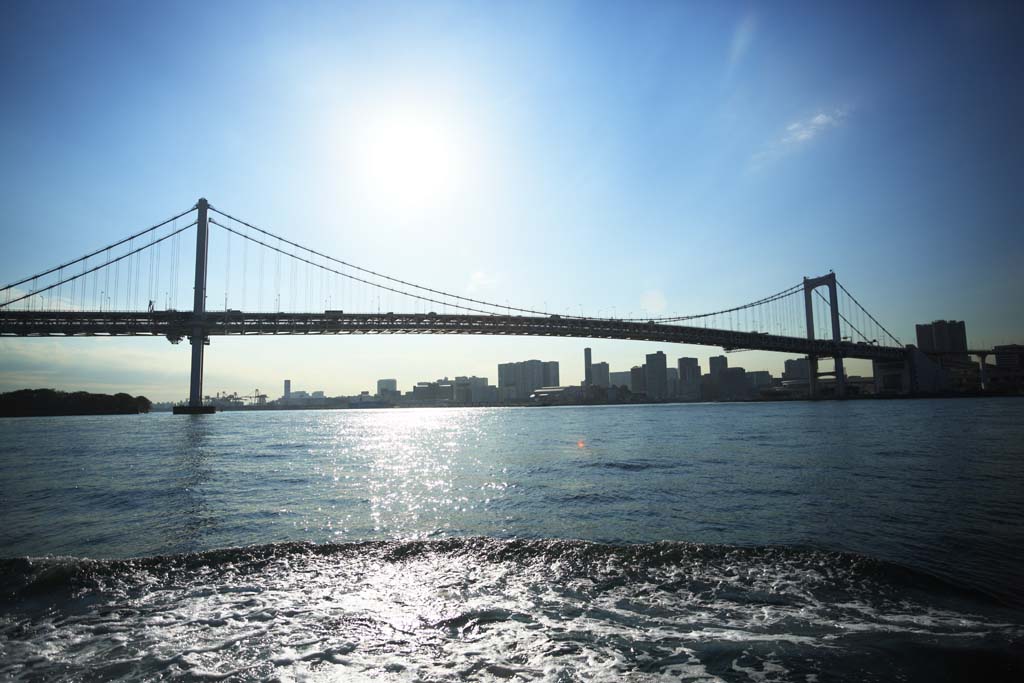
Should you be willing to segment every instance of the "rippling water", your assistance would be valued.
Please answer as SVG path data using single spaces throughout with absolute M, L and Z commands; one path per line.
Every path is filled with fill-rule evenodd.
M 1024 400 L 685 405 L 574 408 L 354 411 L 0 420 L 0 575 L 0 676 L 19 678 L 162 678 L 472 680 L 1015 680 L 1024 676 Z

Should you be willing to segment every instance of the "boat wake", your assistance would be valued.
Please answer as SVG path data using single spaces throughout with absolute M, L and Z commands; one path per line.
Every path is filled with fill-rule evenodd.
M 210 678 L 214 679 L 471 680 L 643 681 L 1024 680 L 1024 624 L 1019 609 L 914 570 L 854 555 L 781 547 L 755 548 L 672 543 L 613 546 L 576 541 L 455 538 L 435 541 L 401 541 L 321 545 L 292 543 L 129 560 L 58 558 L 0 560 L 0 676 L 13 679 Z

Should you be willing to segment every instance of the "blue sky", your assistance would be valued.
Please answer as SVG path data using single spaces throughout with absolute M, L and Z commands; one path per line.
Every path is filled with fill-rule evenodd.
M 913 341 L 913 324 L 939 318 L 964 319 L 972 344 L 1021 342 L 1022 243 L 1024 90 L 1020 86 L 1024 13 L 1014 3 L 568 3 L 51 3 L 7 3 L 0 8 L 0 150 L 0 188 L 4 209 L 0 278 L 6 283 L 102 246 L 207 197 L 217 206 L 339 258 L 441 289 L 524 306 L 603 315 L 694 313 L 750 301 L 830 269 L 903 341 Z M 443 375 L 476 374 L 496 379 L 496 363 L 531 358 L 561 361 L 564 384 L 581 380 L 583 340 L 420 338 L 410 339 L 214 339 L 207 362 L 207 390 L 280 390 L 280 379 L 338 394 L 370 389 L 377 377 L 398 377 L 401 387 Z M 0 389 L 28 386 L 131 390 L 162 399 L 187 394 L 188 349 L 159 340 L 125 340 L 5 340 L 0 343 Z M 719 349 L 593 341 L 594 357 L 626 370 L 653 350 L 705 359 Z M 734 364 L 780 371 L 784 356 L 748 353 L 731 356 Z M 408 144 L 396 153 L 385 142 L 397 129 Z

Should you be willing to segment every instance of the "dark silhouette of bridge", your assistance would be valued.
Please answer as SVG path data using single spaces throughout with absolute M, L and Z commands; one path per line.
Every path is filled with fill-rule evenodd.
M 807 355 L 810 367 L 810 395 L 816 397 L 818 377 L 834 375 L 838 396 L 845 396 L 845 357 L 891 363 L 906 362 L 908 350 L 837 281 L 832 271 L 743 305 L 707 313 L 646 319 L 597 317 L 548 312 L 480 300 L 416 284 L 351 264 L 295 243 L 217 209 L 201 198 L 194 207 L 154 226 L 74 260 L 17 281 L 0 290 L 0 337 L 162 336 L 174 343 L 189 339 L 192 354 L 189 412 L 206 412 L 202 397 L 204 347 L 215 336 L 276 335 L 429 334 L 501 335 L 655 341 Z M 415 308 L 442 308 L 442 312 L 353 312 L 333 309 L 340 285 L 360 287 L 360 296 L 385 294 Z M 239 269 L 231 266 L 232 239 L 242 245 L 241 283 L 245 308 L 249 247 L 259 251 L 257 312 L 229 309 L 228 290 Z M 226 238 L 224 310 L 208 310 L 207 289 L 211 225 Z M 194 227 L 196 232 L 191 311 L 174 310 L 181 277 L 181 234 Z M 322 312 L 283 311 L 282 262 L 286 263 L 293 306 L 324 304 Z M 262 312 L 262 293 L 272 278 L 273 312 Z M 267 254 L 275 260 L 273 278 L 263 271 Z M 819 371 L 818 358 L 832 358 L 832 371 Z M 169 285 L 165 292 L 161 273 L 170 271 Z M 193 212 L 196 220 L 179 227 Z M 166 298 L 158 308 L 161 292 Z

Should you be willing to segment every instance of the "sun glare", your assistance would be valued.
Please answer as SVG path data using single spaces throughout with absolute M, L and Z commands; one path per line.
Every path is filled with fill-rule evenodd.
M 364 192 L 364 197 L 376 207 L 389 210 L 422 212 L 442 209 L 452 204 L 462 192 L 466 176 L 466 153 L 465 134 L 453 117 L 421 106 L 393 106 L 370 114 L 356 129 L 355 156 L 352 168 Z

